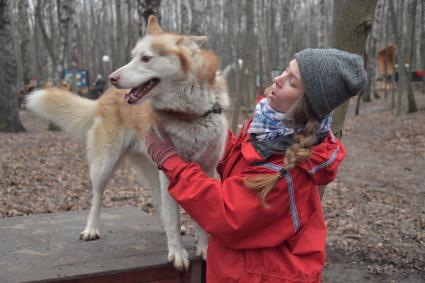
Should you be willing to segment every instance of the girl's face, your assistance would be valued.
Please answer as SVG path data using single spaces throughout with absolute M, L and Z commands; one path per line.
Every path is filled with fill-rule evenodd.
M 270 90 L 266 91 L 265 95 L 267 98 L 269 105 L 275 110 L 283 113 L 289 110 L 293 103 L 299 99 L 304 93 L 304 88 L 297 62 L 294 58 L 289 64 L 288 68 L 280 75 L 274 78 L 273 83 Z

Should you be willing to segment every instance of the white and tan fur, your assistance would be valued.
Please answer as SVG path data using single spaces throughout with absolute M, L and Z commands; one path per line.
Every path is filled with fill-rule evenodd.
M 111 88 L 96 101 L 85 99 L 67 91 L 53 88 L 36 91 L 29 95 L 26 102 L 29 110 L 53 122 L 72 135 L 78 137 L 86 136 L 88 161 L 90 166 L 90 176 L 93 192 L 93 197 L 86 227 L 79 237 L 84 240 L 94 240 L 99 238 L 99 219 L 103 192 L 114 171 L 122 160 L 126 159 L 136 168 L 146 187 L 152 190 L 153 200 L 166 233 L 169 253 L 168 258 L 180 270 L 189 267 L 189 257 L 181 242 L 178 206 L 168 193 L 168 181 L 164 173 L 158 170 L 147 154 L 144 142 L 147 129 L 152 126 L 161 129 L 170 137 L 177 151 L 185 160 L 197 162 L 210 177 L 218 178 L 216 167 L 223 153 L 226 136 L 227 123 L 224 115 L 212 113 L 204 117 L 202 116 L 217 103 L 225 110 L 228 106 L 227 86 L 224 79 L 216 75 L 217 63 L 215 56 L 211 53 L 200 49 L 200 45 L 205 41 L 205 37 L 182 36 L 163 32 L 154 17 L 150 17 L 147 29 L 147 35 L 138 42 L 132 53 L 134 59 L 110 75 L 115 86 L 119 88 L 134 88 L 155 77 L 160 79 L 160 83 L 135 104 L 129 105 L 122 99 L 129 89 Z M 208 235 L 197 226 L 197 254 L 206 258 Z M 147 63 L 140 60 L 144 56 L 150 56 L 151 60 Z

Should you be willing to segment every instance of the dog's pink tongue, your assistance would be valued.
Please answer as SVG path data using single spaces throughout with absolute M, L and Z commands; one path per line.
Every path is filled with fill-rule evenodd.
M 138 86 L 140 87 L 133 88 L 130 90 L 130 94 L 135 97 L 138 97 L 140 94 L 143 87 L 144 86 Z
M 142 88 L 144 87 L 140 86 L 139 87 L 133 88 L 132 88 L 128 94 L 126 94 L 124 99 L 125 99 L 128 104 L 132 104 L 136 102 L 141 94 Z

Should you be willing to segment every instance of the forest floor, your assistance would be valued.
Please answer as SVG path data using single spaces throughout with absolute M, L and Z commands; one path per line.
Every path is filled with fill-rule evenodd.
M 425 272 L 425 150 L 425 95 L 416 93 L 419 112 L 412 114 L 404 114 L 397 118 L 391 112 L 388 101 L 381 99 L 362 105 L 360 116 L 354 116 L 353 111 L 355 102 L 353 98 L 347 117 L 343 141 L 347 148 L 347 156 L 340 170 L 337 180 L 327 187 L 323 202 L 328 228 L 328 261 L 324 275 L 324 282 L 424 282 Z M 21 119 L 27 131 L 15 134 L 0 133 L 0 217 L 10 217 L 32 214 L 89 209 L 91 194 L 84 142 L 67 138 L 63 132 L 46 131 L 47 123 L 21 110 Z M 144 190 L 133 171 L 123 168 L 117 170 L 106 191 L 103 202 L 104 207 L 136 206 L 149 213 L 153 212 L 150 192 Z

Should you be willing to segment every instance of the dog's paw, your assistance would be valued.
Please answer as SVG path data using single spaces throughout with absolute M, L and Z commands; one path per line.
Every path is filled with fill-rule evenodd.
M 184 268 L 188 272 L 190 264 L 189 257 L 189 256 L 187 252 L 184 248 L 180 249 L 174 248 L 169 250 L 168 259 L 168 261 L 173 262 L 176 269 L 182 272 Z
M 206 244 L 200 244 L 199 241 L 196 245 L 196 256 L 200 256 L 201 257 L 205 260 L 207 259 L 207 253 L 208 245 Z
M 84 231 L 80 233 L 80 240 L 88 241 L 92 241 L 95 240 L 100 239 L 99 232 L 97 229 L 85 229 Z
M 199 230 L 196 236 L 196 241 L 195 239 L 196 247 L 196 255 L 199 256 L 201 256 L 205 261 L 207 258 L 208 240 L 208 234 L 201 230 Z

